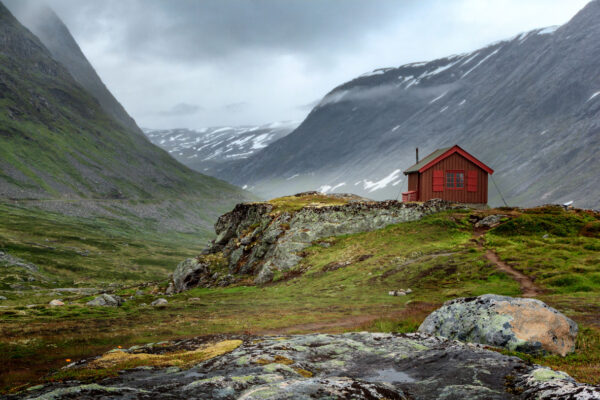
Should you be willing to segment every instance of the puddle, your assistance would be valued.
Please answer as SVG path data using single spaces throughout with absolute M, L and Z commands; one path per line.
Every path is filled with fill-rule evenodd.
M 383 370 L 374 371 L 374 375 L 367 376 L 365 379 L 370 382 L 378 382 L 401 383 L 408 383 L 415 382 L 415 380 L 407 374 L 403 372 L 398 371 L 393 368 L 381 369 Z

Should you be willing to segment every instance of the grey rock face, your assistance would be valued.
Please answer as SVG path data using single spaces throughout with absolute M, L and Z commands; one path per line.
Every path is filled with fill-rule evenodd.
M 0 296 L 0 301 L 6 300 L 8 299 L 4 296 Z
M 258 194 L 267 198 L 326 186 L 342 191 L 378 199 L 395 198 L 406 183 L 400 171 L 415 163 L 415 146 L 425 155 L 439 148 L 458 144 L 495 170 L 494 179 L 510 205 L 529 206 L 574 200 L 577 207 L 600 208 L 600 187 L 596 171 L 600 170 L 600 159 L 596 154 L 600 144 L 600 94 L 600 76 L 596 69 L 600 61 L 600 2 L 593 1 L 568 23 L 555 30 L 538 29 L 466 54 L 450 56 L 429 62 L 409 64 L 395 68 L 384 68 L 342 84 L 328 93 L 294 132 L 247 159 L 220 172 L 218 176 L 240 185 L 255 186 Z M 503 204 L 494 185 L 489 181 L 490 205 Z
M 86 303 L 89 306 L 96 306 L 113 307 L 117 307 L 123 304 L 123 300 L 120 296 L 108 294 L 101 294 L 94 299 Z
M 195 258 L 190 258 L 180 263 L 176 268 L 173 274 L 173 283 L 175 292 L 178 293 L 197 286 L 204 281 L 211 280 L 211 272 L 208 264 L 199 261 Z
M 515 357 L 510 357 L 472 345 L 421 334 L 362 333 L 297 335 L 280 338 L 266 337 L 242 337 L 243 343 L 233 351 L 182 371 L 175 368 L 153 369 L 138 369 L 121 372 L 118 377 L 102 381 L 102 386 L 81 385 L 77 382 L 55 383 L 29 393 L 24 398 L 51 397 L 75 392 L 79 399 L 98 399 L 107 397 L 168 399 L 183 398 L 212 399 L 416 399 L 478 399 L 482 400 L 529 399 L 600 399 L 600 391 L 594 387 L 577 383 L 566 374 L 526 363 Z M 194 349 L 206 342 L 205 337 L 175 342 L 187 349 Z M 149 345 L 125 350 L 137 353 L 153 351 L 153 347 Z
M 159 298 L 151 303 L 151 306 L 158 307 L 162 307 L 167 305 L 168 303 L 168 301 L 167 300 L 163 298 Z
M 516 298 L 489 294 L 473 298 L 460 298 L 446 302 L 443 306 L 429 315 L 419 328 L 419 332 L 436 335 L 467 342 L 480 343 L 528 353 L 550 353 L 564 356 L 574 350 L 578 328 L 574 321 L 568 318 L 558 311 L 535 299 Z
M 27 262 L 17 257 L 11 255 L 0 250 L 0 267 L 5 266 L 12 267 L 14 266 L 23 268 L 31 272 L 38 272 L 39 268 L 35 265 Z
M 481 220 L 476 223 L 475 226 L 477 228 L 483 228 L 481 227 L 489 228 L 494 227 L 500 224 L 501 220 L 507 216 L 505 215 L 500 214 L 496 214 L 494 215 L 490 215 L 485 217 Z
M 255 278 L 254 283 L 258 285 L 261 285 L 270 282 L 273 278 L 274 274 L 270 266 L 271 265 L 264 265 L 261 269 L 257 277 Z

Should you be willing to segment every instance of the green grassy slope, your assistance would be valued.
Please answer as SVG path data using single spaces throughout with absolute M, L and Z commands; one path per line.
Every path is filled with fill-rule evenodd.
M 16 21 L 12 15 L 0 3 L 0 110 L 0 198 L 21 199 L 101 199 L 147 201 L 160 201 L 166 199 L 186 199 L 189 208 L 214 208 L 218 212 L 210 212 L 209 221 L 247 196 L 244 192 L 219 180 L 196 173 L 178 163 L 165 152 L 152 144 L 140 135 L 129 131 L 106 114 L 95 99 L 75 81 L 64 67 L 56 62 L 40 41 Z M 173 212 L 175 217 L 180 206 L 175 206 Z
M 36 291 L 35 295 L 1 291 L 8 298 L 0 312 L 1 335 L 0 344 L 1 363 L 11 371 L 0 374 L 6 387 L 34 381 L 51 369 L 65 364 L 65 360 L 86 357 L 114 347 L 196 335 L 220 333 L 271 333 L 278 334 L 313 331 L 341 332 L 351 330 L 396 331 L 414 331 L 429 312 L 451 298 L 492 293 L 515 296 L 520 294 L 519 285 L 485 258 L 484 251 L 492 249 L 515 268 L 534 276 L 544 292 L 539 298 L 575 319 L 581 325 L 576 354 L 563 358 L 550 356 L 537 358 L 532 361 L 559 368 L 586 382 L 599 383 L 600 347 L 600 283 L 600 240 L 597 229 L 600 217 L 596 214 L 548 208 L 531 211 L 486 211 L 508 213 L 511 220 L 484 235 L 483 249 L 473 239 L 474 231 L 468 217 L 475 211 L 458 211 L 430 216 L 420 221 L 393 225 L 377 231 L 326 239 L 330 246 L 315 245 L 305 250 L 303 260 L 292 272 L 277 277 L 276 281 L 264 287 L 246 286 L 212 289 L 195 289 L 168 298 L 169 304 L 163 310 L 145 306 L 158 297 L 156 291 L 166 286 L 166 279 L 154 287 L 142 287 L 144 294 L 133 298 L 118 309 L 96 309 L 83 305 L 90 298 L 63 293 L 61 298 L 67 302 L 66 307 L 52 308 L 46 305 L 55 295 L 46 290 Z M 407 296 L 391 297 L 387 291 L 409 287 L 413 292 Z M 125 297 L 133 294 L 139 287 L 114 289 Z M 558 278 L 578 276 L 574 284 L 569 284 Z M 121 243 L 116 252 L 125 252 Z M 125 263 L 138 262 L 124 259 Z

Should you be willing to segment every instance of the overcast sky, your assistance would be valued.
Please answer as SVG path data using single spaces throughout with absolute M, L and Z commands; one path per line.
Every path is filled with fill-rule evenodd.
M 63 20 L 107 86 L 141 126 L 150 128 L 201 127 L 207 126 L 255 124 L 286 120 L 302 120 L 315 102 L 336 86 L 370 70 L 437 58 L 456 53 L 469 52 L 487 44 L 531 29 L 565 23 L 590 0 L 45 0 Z

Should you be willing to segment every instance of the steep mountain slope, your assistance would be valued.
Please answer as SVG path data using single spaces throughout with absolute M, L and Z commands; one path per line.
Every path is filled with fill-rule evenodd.
M 193 169 L 210 175 L 214 175 L 234 161 L 248 158 L 253 154 L 277 140 L 289 134 L 298 126 L 297 122 L 286 121 L 257 126 L 219 127 L 204 128 L 200 130 L 180 129 L 159 130 L 155 129 L 142 129 L 152 142 L 166 150 L 179 161 Z
M 243 162 L 231 167 L 220 176 L 240 185 L 257 186 L 257 193 L 270 197 L 290 192 L 320 188 L 354 193 L 375 198 L 395 198 L 406 183 L 400 171 L 414 164 L 416 146 L 424 156 L 437 148 L 458 144 L 495 169 L 494 179 L 510 204 L 526 205 L 573 200 L 580 207 L 600 207 L 600 156 L 600 76 L 598 72 L 600 55 L 600 1 L 592 2 L 563 27 L 535 30 L 472 52 L 436 60 L 374 71 L 341 85 L 329 93 L 294 132 Z M 499 204 L 500 200 L 494 185 L 490 183 L 490 203 Z
M 153 145 L 142 135 L 132 133 L 104 112 L 97 101 L 77 83 L 65 68 L 53 59 L 50 53 L 37 38 L 22 26 L 4 6 L 0 4 L 0 198 L 31 200 L 50 208 L 85 216 L 97 213 L 101 215 L 133 215 L 142 219 L 150 218 L 170 224 L 174 227 L 195 230 L 204 230 L 212 224 L 213 218 L 246 196 L 242 191 L 218 180 L 194 172 L 178 163 L 165 152 Z M 183 225 L 173 220 L 175 214 Z
M 96 98 L 106 113 L 110 115 L 130 131 L 141 134 L 141 130 L 127 113 L 123 107 L 114 97 L 106 87 L 75 41 L 68 29 L 56 14 L 47 6 L 39 2 L 27 0 L 5 0 L 7 6 L 14 16 L 38 38 L 51 53 L 53 58 L 63 65 L 80 85 Z

